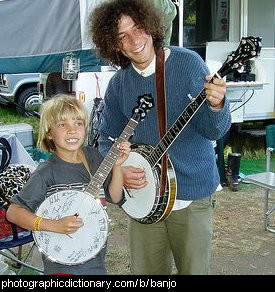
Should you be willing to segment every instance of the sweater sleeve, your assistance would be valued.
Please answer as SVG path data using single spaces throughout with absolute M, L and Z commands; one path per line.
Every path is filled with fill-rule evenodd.
M 197 114 L 194 117 L 191 122 L 199 134 L 208 139 L 213 140 L 217 140 L 224 136 L 230 128 L 231 124 L 231 117 L 229 105 L 229 101 L 225 97 L 224 106 L 220 111 L 214 111 L 206 100 L 200 109 L 199 109 Z M 205 76 L 209 74 L 209 70 L 206 65 L 201 58 L 193 54 L 193 60 L 189 60 L 193 62 L 193 69 L 190 74 L 191 74 L 191 83 L 190 92 L 192 92 L 192 96 L 196 96 L 203 90 L 203 86 L 206 81 Z

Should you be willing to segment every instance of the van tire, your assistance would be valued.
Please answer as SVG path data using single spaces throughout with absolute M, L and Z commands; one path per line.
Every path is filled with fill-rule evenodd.
M 19 94 L 17 98 L 17 102 L 19 106 L 16 106 L 16 110 L 19 115 L 28 117 L 32 116 L 31 111 L 39 112 L 39 111 L 41 104 L 41 100 L 40 100 L 38 91 L 36 86 L 32 86 L 25 89 Z M 27 111 L 23 110 L 26 109 Z

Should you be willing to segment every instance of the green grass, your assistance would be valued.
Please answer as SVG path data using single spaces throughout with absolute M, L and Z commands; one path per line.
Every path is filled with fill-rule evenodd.
M 265 172 L 266 170 L 266 159 L 256 159 L 252 160 L 241 160 L 240 167 L 240 172 L 244 173 L 246 175 L 257 173 Z M 270 164 L 271 171 L 275 172 L 275 154 L 273 154 L 271 160 L 271 166 Z
M 264 172 L 266 168 L 266 163 L 265 159 L 259 159 L 255 160 L 241 160 L 240 168 L 240 172 L 245 173 L 243 174 L 248 175 L 250 174 Z
M 21 271 L 20 270 L 20 275 L 41 275 L 43 274 L 35 270 L 31 269 L 27 267 L 23 267 Z M 13 267 L 14 266 L 9 266 L 9 269 L 13 271 L 17 274 L 18 273 L 18 269 Z

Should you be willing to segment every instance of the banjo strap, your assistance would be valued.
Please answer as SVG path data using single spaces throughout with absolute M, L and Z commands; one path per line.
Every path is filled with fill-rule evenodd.
M 89 168 L 87 160 L 85 156 L 85 154 L 83 150 L 81 150 L 81 160 L 90 176 L 91 180 L 93 176 L 92 175 Z
M 166 132 L 166 106 L 165 83 L 165 77 L 164 79 L 165 71 L 165 54 L 163 48 L 160 48 L 156 55 L 156 86 L 157 104 L 158 120 L 160 139 L 162 139 Z M 165 194 L 166 185 L 167 169 L 167 154 L 164 154 L 161 161 L 161 167 L 160 190 L 160 194 L 161 196 Z

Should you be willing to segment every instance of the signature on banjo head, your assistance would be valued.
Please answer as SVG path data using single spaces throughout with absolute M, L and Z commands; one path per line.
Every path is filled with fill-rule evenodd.
M 74 213 L 72 213 L 75 209 L 75 204 L 79 203 L 78 191 L 74 190 L 68 190 L 64 193 L 65 192 L 58 192 L 49 197 L 49 206 L 45 206 L 43 209 L 42 213 L 43 217 L 53 220 L 57 220 L 63 218 L 65 214 L 79 216 L 78 212 Z M 97 215 L 100 211 L 100 206 L 95 205 L 93 209 L 89 212 L 92 216 L 95 212 Z M 49 209 L 51 209 L 51 212 L 49 212 Z
M 84 222 L 84 226 L 73 234 L 69 235 L 50 232 L 37 232 L 34 236 L 39 243 L 39 250 L 46 255 L 50 250 L 52 255 L 51 260 L 56 262 L 67 263 L 71 265 L 85 262 L 88 255 L 92 253 L 96 255 L 102 248 L 105 244 L 108 231 L 108 218 L 100 205 L 93 200 L 89 194 L 76 190 L 63 190 L 51 196 L 51 200 L 47 200 L 47 204 L 43 204 L 43 207 L 39 209 L 42 217 L 54 220 L 77 213 L 81 209 L 80 215 Z M 68 245 L 64 244 L 64 240 L 68 242 Z

